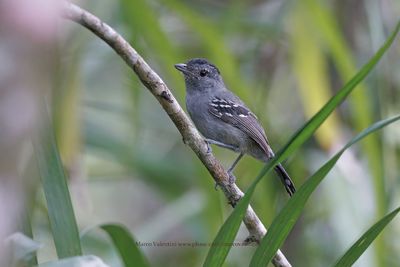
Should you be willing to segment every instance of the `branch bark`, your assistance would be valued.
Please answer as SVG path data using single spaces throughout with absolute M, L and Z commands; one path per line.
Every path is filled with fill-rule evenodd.
M 184 143 L 192 149 L 210 173 L 215 181 L 221 188 L 226 197 L 232 206 L 245 194 L 234 184 L 229 184 L 229 176 L 218 160 L 214 156 L 213 154 L 208 152 L 208 147 L 203 138 L 180 106 L 167 86 L 162 80 L 126 40 L 111 27 L 92 14 L 71 3 L 65 3 L 63 10 L 63 16 L 87 28 L 104 41 L 117 53 L 136 74 L 148 90 L 154 95 L 177 128 L 183 137 Z M 266 233 L 266 229 L 250 205 L 249 205 L 243 220 L 244 223 L 249 232 L 250 237 L 258 243 Z M 278 250 L 272 262 L 274 266 L 285 267 L 291 266 L 282 252 Z

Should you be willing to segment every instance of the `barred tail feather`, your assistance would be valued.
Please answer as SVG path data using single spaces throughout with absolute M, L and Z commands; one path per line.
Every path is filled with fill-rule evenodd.
M 296 192 L 295 186 L 290 177 L 286 171 L 281 164 L 279 164 L 275 166 L 274 169 L 279 176 L 281 180 L 281 181 L 285 187 L 286 190 L 290 197 Z

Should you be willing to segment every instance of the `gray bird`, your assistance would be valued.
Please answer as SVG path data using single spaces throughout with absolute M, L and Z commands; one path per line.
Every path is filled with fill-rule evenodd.
M 175 67 L 184 74 L 186 89 L 186 105 L 190 116 L 197 128 L 209 144 L 214 144 L 237 152 L 239 155 L 228 170 L 230 177 L 234 177 L 232 173 L 235 167 L 244 154 L 248 154 L 253 157 L 261 161 L 266 162 L 272 158 L 274 154 L 270 146 L 265 133 L 257 118 L 236 95 L 227 89 L 217 67 L 206 60 L 207 59 L 196 58 L 190 60 L 185 64 L 176 64 Z M 281 164 L 277 164 L 274 168 L 284 185 L 286 190 L 291 197 L 295 191 L 295 187 L 291 179 Z

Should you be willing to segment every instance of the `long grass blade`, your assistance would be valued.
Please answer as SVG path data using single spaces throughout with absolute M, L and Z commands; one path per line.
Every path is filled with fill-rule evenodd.
M 59 258 L 78 256 L 82 254 L 81 245 L 71 199 L 69 193 L 66 176 L 63 168 L 55 138 L 50 117 L 43 102 L 41 109 L 41 116 L 45 125 L 41 130 L 39 137 L 33 140 L 33 144 L 35 156 L 40 174 L 46 200 L 47 204 L 49 219 L 57 254 Z
M 115 224 L 106 224 L 99 227 L 104 230 L 110 237 L 120 256 L 126 267 L 134 266 L 141 267 L 146 267 L 150 266 L 142 254 L 135 241 L 130 233 L 124 226 Z
M 364 252 L 369 246 L 377 237 L 381 231 L 385 228 L 398 213 L 400 211 L 400 207 L 399 207 L 384 217 L 376 223 L 357 240 L 336 263 L 333 267 L 343 267 L 352 266 L 356 261 Z

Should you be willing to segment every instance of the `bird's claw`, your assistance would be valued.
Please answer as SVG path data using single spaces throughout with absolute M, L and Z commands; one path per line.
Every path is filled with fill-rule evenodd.
M 235 198 L 235 196 L 231 196 L 229 199 L 228 205 L 229 203 L 234 209 L 235 207 L 241 198 L 241 197 L 236 196 Z
M 207 141 L 205 141 L 205 142 L 207 146 L 207 154 L 211 154 L 212 153 L 212 149 L 209 142 Z
M 258 243 L 258 241 L 255 236 L 251 235 L 247 237 L 243 242 L 245 245 L 249 245 L 253 243 Z
M 231 185 L 235 183 L 236 179 L 237 178 L 233 175 L 232 171 L 228 170 L 230 171 L 227 172 L 229 176 L 229 184 Z
M 229 177 L 228 180 L 228 185 L 231 185 L 235 183 L 236 179 L 236 178 L 233 174 L 233 173 L 229 171 L 227 172 Z M 222 186 L 217 182 L 215 182 L 215 186 L 214 187 L 217 192 L 218 188 L 218 187 Z

